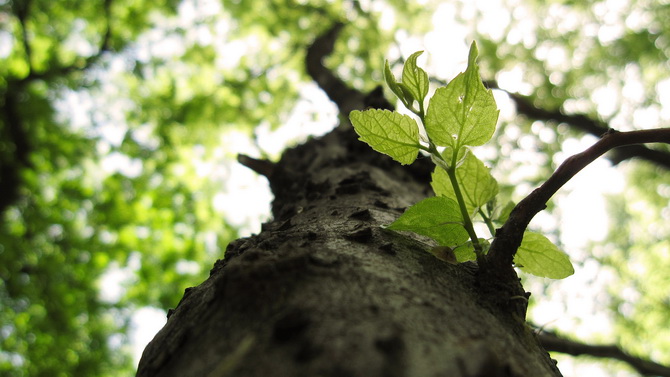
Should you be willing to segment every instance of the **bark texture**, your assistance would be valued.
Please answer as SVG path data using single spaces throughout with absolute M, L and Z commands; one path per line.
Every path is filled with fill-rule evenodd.
M 395 220 L 405 208 L 428 195 L 430 166 L 423 159 L 408 168 L 401 166 L 356 140 L 352 128 L 339 128 L 327 135 L 286 152 L 269 177 L 275 197 L 273 204 L 274 221 L 264 225 L 261 234 L 230 243 L 224 259 L 217 262 L 208 281 L 188 290 L 164 327 L 146 348 L 139 366 L 138 376 L 545 376 L 561 375 L 517 312 L 507 305 L 491 304 L 491 286 L 482 294 L 475 263 L 452 265 L 437 259 L 427 252 L 429 241 L 385 230 L 382 226 Z

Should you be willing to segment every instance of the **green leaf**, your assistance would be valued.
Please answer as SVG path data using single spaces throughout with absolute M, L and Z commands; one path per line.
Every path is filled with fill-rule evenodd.
M 516 254 L 513 262 L 524 271 L 540 277 L 546 277 L 554 279 L 562 279 L 574 274 L 574 269 L 567 254 L 559 250 L 557 246 L 544 236 L 537 233 L 526 231 L 524 235 L 521 245 Z
M 398 84 L 403 94 L 402 100 L 405 106 L 409 109 L 413 108 L 413 103 L 415 100 L 414 96 L 410 90 L 405 84 L 401 82 L 401 83 Z
M 492 177 L 488 168 L 472 153 L 468 152 L 460 165 L 456 169 L 456 174 L 461 193 L 463 194 L 467 210 L 471 217 L 473 216 L 480 207 L 488 202 L 498 194 L 498 185 L 496 180 Z M 452 184 L 446 171 L 440 168 L 436 168 L 433 173 L 431 185 L 436 195 L 446 197 L 457 200 Z M 451 149 L 447 147 L 446 154 L 451 153 Z M 451 159 L 451 156 L 445 156 L 445 159 Z
M 453 251 L 453 249 L 447 246 L 436 246 L 429 249 L 429 252 L 439 259 L 443 261 L 447 262 L 451 264 L 458 264 L 458 261 Z
M 509 216 L 516 205 L 513 201 L 508 201 L 504 206 L 496 208 L 494 211 L 493 216 L 493 221 L 503 224 L 506 222 L 509 217 Z
M 402 164 L 410 164 L 416 159 L 420 145 L 419 140 L 418 126 L 415 120 L 408 116 L 399 113 L 386 110 L 371 109 L 364 111 L 359 111 L 355 110 L 350 113 L 350 119 L 358 135 L 360 140 L 365 142 L 378 152 L 386 154 Z
M 467 241 L 467 242 L 454 248 L 453 252 L 457 261 L 460 263 L 467 261 L 476 260 L 476 255 L 474 247 L 472 241 Z M 489 241 L 480 237 L 478 240 L 480 245 L 484 248 L 484 255 L 488 252 L 490 245 Z
M 484 87 L 479 75 L 479 71 L 476 60 L 478 54 L 476 45 L 473 41 L 471 46 L 467 68 L 465 72 L 461 73 L 445 87 L 437 89 L 430 101 L 426 116 L 426 133 L 433 143 L 440 146 L 451 146 L 456 149 L 466 145 L 474 146 L 481 145 L 489 141 L 494 132 L 499 112 L 496 105 L 492 92 Z
M 459 208 L 457 203 L 451 199 L 442 197 L 433 197 L 422 200 L 408 209 L 394 222 L 388 226 L 388 229 L 399 231 L 411 231 L 429 237 L 433 239 L 443 246 L 452 246 L 461 244 L 468 240 L 468 235 L 463 226 Z
M 424 70 L 417 66 L 416 61 L 418 57 L 424 52 L 422 51 L 417 51 L 408 58 L 404 66 L 402 76 L 402 83 L 411 95 L 412 99 L 422 103 L 428 93 L 429 87 L 429 82 L 427 73 Z M 411 104 L 413 101 L 407 100 Z
M 389 87 L 398 98 L 404 101 L 404 94 L 400 86 L 396 81 L 395 77 L 391 71 L 388 60 L 386 60 L 385 63 L 384 77 L 386 82 Z

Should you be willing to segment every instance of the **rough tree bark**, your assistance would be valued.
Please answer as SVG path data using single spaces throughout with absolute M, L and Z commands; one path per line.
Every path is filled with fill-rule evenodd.
M 395 233 L 382 228 L 397 218 L 405 208 L 429 195 L 430 166 L 425 158 L 406 168 L 375 152 L 357 140 L 352 128 L 344 123 L 329 134 L 287 151 L 276 165 L 248 159 L 244 163 L 267 175 L 275 197 L 272 208 L 274 220 L 264 225 L 260 234 L 230 243 L 224 259 L 216 262 L 207 281 L 188 290 L 164 327 L 145 350 L 136 376 L 466 376 L 560 376 L 560 372 L 525 322 L 524 297 L 510 293 L 519 290 L 494 281 L 495 275 L 480 272 L 476 263 L 448 264 L 427 253 L 431 241 L 410 235 Z M 364 106 L 362 94 L 353 91 L 339 102 L 342 111 Z M 327 47 L 313 59 L 329 53 Z

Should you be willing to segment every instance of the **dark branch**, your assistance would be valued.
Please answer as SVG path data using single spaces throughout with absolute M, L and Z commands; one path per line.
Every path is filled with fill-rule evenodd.
M 12 1 L 11 6 L 12 11 L 18 20 L 21 27 L 21 35 L 24 52 L 25 53 L 29 72 L 32 72 L 32 53 L 29 38 L 28 39 L 27 21 L 30 10 L 31 2 L 30 0 L 23 1 Z
M 321 89 L 325 91 L 329 98 L 336 103 L 341 114 L 346 117 L 350 111 L 363 108 L 364 96 L 361 92 L 349 87 L 328 68 L 323 65 L 323 59 L 333 51 L 336 40 L 344 24 L 337 22 L 325 33 L 316 38 L 312 44 L 307 50 L 306 61 L 306 69 L 308 73 Z
M 564 161 L 547 181 L 516 205 L 507 221 L 497 232 L 487 257 L 487 262 L 491 263 L 493 268 L 511 265 L 515 253 L 521 243 L 523 233 L 534 216 L 546 207 L 547 201 L 567 182 L 577 173 L 597 158 L 613 148 L 632 145 L 657 142 L 670 144 L 670 128 L 624 132 L 610 131 L 603 135 L 601 139 L 585 151 L 570 157 Z
M 598 137 L 608 131 L 609 127 L 605 122 L 592 119 L 585 115 L 581 114 L 565 114 L 560 109 L 554 110 L 549 110 L 535 106 L 529 97 L 501 89 L 495 81 L 485 81 L 486 86 L 504 91 L 516 105 L 517 112 L 533 119 L 545 121 L 551 121 L 567 124 L 573 128 Z M 641 145 L 637 145 L 614 149 L 607 157 L 615 164 L 627 159 L 638 158 L 651 162 L 666 169 L 670 170 L 670 153 L 652 149 Z
M 274 173 L 275 168 L 275 164 L 271 161 L 260 159 L 256 159 L 246 155 L 242 154 L 238 154 L 237 159 L 239 163 L 254 171 L 255 172 L 268 178 Z
M 8 78 L 4 91 L 0 91 L 0 121 L 5 129 L 1 136 L 6 138 L 5 142 L 13 150 L 10 157 L 1 156 L 0 179 L 2 186 L 0 190 L 0 217 L 19 197 L 19 189 L 22 184 L 20 173 L 22 169 L 31 168 L 30 155 L 34 148 L 31 144 L 26 124 L 20 113 L 22 93 L 26 90 L 26 85 L 35 80 L 47 80 L 67 75 L 76 71 L 84 71 L 90 68 L 109 48 L 112 33 L 111 22 L 111 5 L 113 0 L 105 0 L 103 9 L 105 18 L 105 29 L 97 53 L 85 59 L 82 65 L 81 60 L 68 66 L 57 66 L 43 72 L 35 72 L 32 67 L 31 48 L 27 30 L 27 21 L 30 11 L 30 1 L 12 1 L 12 11 L 22 27 L 22 40 L 29 69 L 28 75 L 22 78 Z
M 105 0 L 103 7 L 105 18 L 105 32 L 97 54 L 99 57 L 103 53 L 109 50 L 110 46 L 110 42 L 112 33 L 111 18 L 111 10 L 112 0 Z
M 563 338 L 551 332 L 541 332 L 538 336 L 542 345 L 547 351 L 551 351 L 569 354 L 574 356 L 585 355 L 601 358 L 607 358 L 619 360 L 627 363 L 643 375 L 648 375 L 670 377 L 670 367 L 629 355 L 617 346 L 613 345 L 590 345 L 575 341 Z
M 24 168 L 33 166 L 30 162 L 30 151 L 32 150 L 26 128 L 19 111 L 21 106 L 19 97 L 22 89 L 10 81 L 7 87 L 0 98 L 0 122 L 4 127 L 2 137 L 6 138 L 7 143 L 5 148 L 11 148 L 9 153 L 0 156 L 2 160 L 0 166 L 0 217 L 19 197 L 19 191 L 22 181 L 20 171 Z

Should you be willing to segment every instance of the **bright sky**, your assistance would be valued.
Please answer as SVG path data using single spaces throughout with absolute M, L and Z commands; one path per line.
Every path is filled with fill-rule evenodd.
M 337 124 L 337 109 L 313 83 L 301 87 L 301 98 L 286 125 L 273 132 L 263 124 L 257 129 L 258 143 L 254 145 L 245 134 L 230 130 L 222 136 L 221 154 L 231 157 L 224 168 L 228 177 L 227 184 L 211 203 L 232 224 L 241 228 L 242 237 L 259 232 L 261 223 L 268 219 L 272 197 L 266 181 L 231 159 L 239 152 L 259 157 L 258 145 L 266 153 L 277 156 L 285 145 L 327 132 Z M 495 40 L 521 41 L 530 45 L 535 43 L 533 30 L 537 27 L 530 21 L 506 35 L 501 34 L 511 20 L 510 7 L 501 0 L 491 1 L 480 0 L 461 4 L 465 9 L 460 11 L 453 2 L 445 2 L 433 16 L 434 30 L 424 36 L 411 36 L 399 31 L 397 35 L 401 53 L 405 58 L 418 49 L 427 51 L 418 61 L 430 74 L 442 78 L 451 78 L 464 69 L 467 60 L 468 46 L 465 42 L 470 25 L 461 25 L 456 19 L 457 12 L 474 15 L 477 8 L 483 11 L 484 21 L 477 24 L 478 31 L 489 35 Z M 589 252 L 583 248 L 591 241 L 600 241 L 605 237 L 608 227 L 604 194 L 620 192 L 624 186 L 624 177 L 605 160 L 599 160 L 577 175 L 554 199 L 560 208 L 561 225 L 550 214 L 542 213 L 533 221 L 533 226 L 547 230 L 560 226 L 564 248 L 575 260 L 583 260 Z M 541 279 L 529 279 L 526 287 L 538 304 L 529 317 L 537 324 L 585 335 L 608 333 L 611 324 L 597 293 L 608 284 L 609 276 L 600 272 L 597 264 L 590 262 L 577 266 L 575 275 L 562 281 L 552 282 L 551 295 L 542 295 Z M 136 361 L 146 344 L 165 323 L 165 311 L 143 307 L 134 314 L 131 335 Z M 218 1 L 199 1 L 196 9 L 194 0 L 182 4 L 177 22 L 187 28 L 203 14 L 214 14 L 220 11 Z M 123 286 L 132 276 L 132 266 L 121 269 L 116 266 L 104 279 L 103 297 L 111 301 L 123 294 Z M 192 37 L 204 41 L 213 41 L 230 56 L 242 56 L 250 44 L 227 41 L 219 36 L 212 36 L 208 29 L 196 28 Z M 521 67 L 500 74 L 499 83 L 505 89 L 528 94 L 534 87 L 525 80 Z M 559 365 L 565 376 L 607 376 L 606 372 L 590 364 L 563 359 Z M 160 47 L 150 41 L 162 39 L 160 31 L 151 31 L 138 45 L 138 54 L 170 53 L 171 46 L 181 46 L 181 41 L 167 41 Z M 591 145 L 596 138 L 585 136 L 580 139 L 566 140 L 562 146 L 562 152 L 553 157 L 556 164 Z M 111 154 L 104 167 L 109 172 L 124 170 L 129 175 L 137 174 L 137 163 Z M 604 114 L 614 111 L 606 105 L 619 96 L 620 88 L 606 87 L 595 90 L 594 95 L 602 105 L 597 109 Z M 660 100 L 664 105 L 658 114 L 641 114 L 640 117 L 664 115 L 670 119 L 670 81 L 659 82 Z M 514 109 L 501 93 L 496 93 L 503 119 L 514 119 Z M 110 129 L 102 128 L 109 143 L 118 143 L 118 134 L 126 129 L 113 128 L 124 122 L 110 122 Z M 556 64 L 569 64 L 561 49 L 549 48 L 543 51 Z M 635 72 L 630 72 L 631 80 L 623 95 L 639 96 L 639 88 L 635 83 Z M 384 22 L 392 25 L 395 16 L 385 8 Z M 536 131 L 540 138 L 552 138 L 553 133 L 543 131 L 539 125 Z M 533 170 L 532 157 L 520 155 L 521 161 L 528 161 L 527 169 Z M 608 0 L 614 8 L 602 12 L 612 12 L 620 8 L 619 1 Z M 574 27 L 567 18 L 559 27 L 568 28 Z M 94 99 L 83 98 L 85 106 L 94 106 Z M 515 14 L 524 12 L 524 8 L 517 5 L 514 9 Z M 517 173 L 519 179 L 533 171 L 522 171 Z M 534 149 L 533 141 L 529 138 L 528 150 Z M 515 133 L 514 127 L 508 127 L 506 132 Z M 220 26 L 225 35 L 225 22 Z M 521 187 L 529 192 L 532 187 Z M 479 153 L 487 154 L 484 147 Z M 617 25 L 608 25 L 615 30 Z

